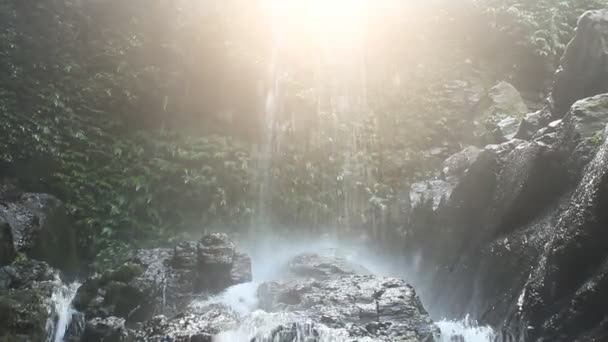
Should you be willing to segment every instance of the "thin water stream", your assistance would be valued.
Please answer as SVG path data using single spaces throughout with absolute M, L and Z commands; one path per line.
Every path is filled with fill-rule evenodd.
M 57 286 L 52 295 L 51 300 L 51 310 L 47 324 L 47 332 L 48 330 L 47 342 L 63 342 L 64 338 L 73 316 L 76 312 L 72 305 L 72 303 L 81 285 L 79 282 L 74 282 L 69 284 L 63 283 L 59 277 L 56 279 Z

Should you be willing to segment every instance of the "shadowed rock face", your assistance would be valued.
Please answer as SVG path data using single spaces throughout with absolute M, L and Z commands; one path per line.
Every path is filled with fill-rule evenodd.
M 572 104 L 580 99 L 608 92 L 608 10 L 587 11 L 579 20 L 576 35 L 568 45 L 555 79 L 551 97 L 553 115 L 557 118 L 562 118 L 569 110 Z
M 487 159 L 494 162 L 477 169 L 481 156 L 458 178 L 454 179 L 454 189 L 448 199 L 429 216 L 417 217 L 417 211 L 413 210 L 412 222 L 423 221 L 427 235 L 411 243 L 426 245 L 421 249 L 429 251 L 423 258 L 427 268 L 439 270 L 433 280 L 432 293 L 438 297 L 431 307 L 440 307 L 449 315 L 457 315 L 465 310 L 494 325 L 504 325 L 533 341 L 574 341 L 581 336 L 602 336 L 599 328 L 606 317 L 594 306 L 597 301 L 603 300 L 604 267 L 608 253 L 607 236 L 602 229 L 608 208 L 605 174 L 608 167 L 605 144 L 599 149 L 593 145 L 596 134 L 585 134 L 590 130 L 602 133 L 605 122 L 598 124 L 603 116 L 598 114 L 600 97 L 580 101 L 563 120 L 552 122 L 532 136 L 531 141 L 521 141 L 503 149 L 496 146 L 487 149 Z M 594 123 L 583 127 L 580 118 L 589 118 Z M 531 326 L 533 330 L 521 328 Z
M 14 252 L 23 253 L 29 257 L 47 262 L 53 266 L 63 268 L 71 266 L 76 260 L 75 233 L 72 225 L 67 216 L 66 210 L 62 202 L 53 196 L 46 194 L 25 193 L 11 198 L 0 198 L 0 257 L 0 265 L 4 257 L 5 264 L 9 263 Z M 10 228 L 10 235 L 6 227 L 7 223 Z
M 595 158 L 590 164 L 584 176 L 558 220 L 523 291 L 520 318 L 535 328 L 527 333 L 531 340 L 554 341 L 583 341 L 582 336 L 593 336 L 597 341 L 604 340 L 608 334 L 602 327 L 608 319 L 608 314 L 601 303 L 607 303 L 608 297 L 608 221 L 608 142 L 599 149 Z
M 428 278 L 434 299 L 430 306 L 442 314 L 456 317 L 464 312 L 472 313 L 479 319 L 496 326 L 503 326 L 517 338 L 537 342 L 604 341 L 608 335 L 608 316 L 602 303 L 608 302 L 608 232 L 608 145 L 605 141 L 605 128 L 608 121 L 608 101 L 605 94 L 597 94 L 608 90 L 606 81 L 608 20 L 608 11 L 593 11 L 585 14 L 580 20 L 576 38 L 571 42 L 555 81 L 553 119 L 548 119 L 546 110 L 528 115 L 521 126 L 516 139 L 501 144 L 489 145 L 470 162 L 458 164 L 459 173 L 444 175 L 451 188 L 435 204 L 423 201 L 413 202 L 413 209 L 409 218 L 411 232 L 406 250 L 423 251 L 421 266 L 434 275 Z M 468 161 L 466 150 L 451 159 Z

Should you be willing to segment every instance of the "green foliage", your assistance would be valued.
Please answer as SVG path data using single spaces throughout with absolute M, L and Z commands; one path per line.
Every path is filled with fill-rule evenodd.
M 264 98 L 262 90 L 271 88 L 266 62 L 271 59 L 273 35 L 268 15 L 260 12 L 259 2 L 232 0 L 201 5 L 201 1 L 107 0 L 91 2 L 70 0 L 30 1 L 11 0 L 0 3 L 0 63 L 5 66 L 0 76 L 0 165 L 10 165 L 14 174 L 29 187 L 54 192 L 65 201 L 80 230 L 81 247 L 96 256 L 100 268 L 127 254 L 134 245 L 165 239 L 184 231 L 200 231 L 215 225 L 244 230 L 257 215 L 269 215 L 274 222 L 314 227 L 330 224 L 341 226 L 369 226 L 383 220 L 404 195 L 409 183 L 427 176 L 440 160 L 428 151 L 437 148 L 448 153 L 459 149 L 471 120 L 468 106 L 450 88 L 491 69 L 494 74 L 483 79 L 484 87 L 514 74 L 532 78 L 541 68 L 540 83 L 547 80 L 571 35 L 578 15 L 585 9 L 606 5 L 604 1 L 513 0 L 433 1 L 375 18 L 379 23 L 361 38 L 366 54 L 314 57 L 293 57 L 300 51 L 318 51 L 318 42 L 290 41 L 280 65 L 286 71 L 281 80 L 281 95 L 274 121 L 260 114 Z M 263 121 L 273 129 L 259 132 Z M 347 109 L 336 104 L 346 99 Z M 399 225 L 398 215 L 389 219 Z M 527 78 L 522 83 L 535 84 Z
M 577 20 L 584 11 L 594 9 L 605 8 L 608 3 L 604 0 L 545 0 L 533 1 L 511 0 L 474 0 L 482 13 L 481 22 L 488 26 L 482 29 L 487 40 L 487 50 L 497 53 L 496 60 L 501 62 L 503 70 L 512 70 L 516 77 L 520 77 L 522 86 L 546 86 L 546 84 L 537 82 L 550 78 L 559 61 L 567 44 L 573 35 Z

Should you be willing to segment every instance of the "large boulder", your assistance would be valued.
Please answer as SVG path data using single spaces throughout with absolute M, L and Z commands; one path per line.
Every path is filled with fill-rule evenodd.
M 159 314 L 175 314 L 187 306 L 196 295 L 217 292 L 236 284 L 251 281 L 251 262 L 248 256 L 238 250 L 225 234 L 211 234 L 204 237 L 198 242 L 182 242 L 172 249 L 168 248 L 146 249 L 136 251 L 130 259 L 119 267 L 88 279 L 79 290 L 74 302 L 76 308 L 84 312 L 88 318 L 114 316 L 124 318 L 128 321 L 142 321 Z
M 563 117 L 577 100 L 603 93 L 608 92 L 608 10 L 603 9 L 585 12 L 579 20 L 575 36 L 570 42 L 562 59 L 560 67 L 556 75 L 550 100 L 552 107 L 552 112 L 555 117 L 559 118 Z
M 590 138 L 595 136 L 602 137 L 608 122 L 608 93 L 599 95 L 583 99 L 578 101 L 573 104 L 570 111 L 575 129 L 581 138 Z
M 47 262 L 53 266 L 62 268 L 72 266 L 75 261 L 76 253 L 75 232 L 73 226 L 68 218 L 66 210 L 62 202 L 53 196 L 46 194 L 25 193 L 20 195 L 16 200 L 6 199 L 0 199 L 0 216 L 10 227 L 13 247 L 16 252 L 25 254 L 29 257 Z M 2 232 L 3 244 L 7 244 L 9 236 L 7 232 Z M 1 253 L 10 254 L 10 251 Z
M 417 341 L 432 341 L 434 335 L 438 332 L 430 317 L 422 305 L 414 289 L 402 280 L 366 275 L 347 275 L 320 281 L 310 280 L 296 280 L 264 283 L 260 286 L 258 293 L 261 308 L 269 312 L 296 312 L 300 322 L 311 322 L 316 325 L 336 329 L 346 329 L 352 337 L 370 337 L 377 341 L 394 341 L 398 340 Z

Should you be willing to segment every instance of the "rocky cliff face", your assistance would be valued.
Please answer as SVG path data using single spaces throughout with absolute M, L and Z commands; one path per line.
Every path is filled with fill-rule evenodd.
M 74 227 L 68 218 L 66 210 L 62 202 L 54 196 L 48 194 L 22 193 L 15 191 L 8 193 L 0 191 L 0 265 L 8 264 L 20 253 L 35 259 L 45 261 L 54 266 L 64 268 L 74 264 L 76 256 L 76 239 Z
M 443 182 L 445 191 L 421 190 L 419 185 L 414 185 L 411 192 L 414 206 L 410 215 L 411 231 L 405 250 L 423 251 L 421 270 L 433 275 L 426 278 L 435 300 L 429 305 L 446 315 L 458 315 L 468 311 L 526 341 L 602 341 L 608 338 L 608 318 L 600 303 L 606 303 L 608 250 L 605 227 L 608 209 L 606 178 L 608 146 L 604 132 L 608 118 L 608 88 L 605 77 L 607 32 L 605 28 L 608 11 L 593 11 L 582 15 L 576 35 L 569 46 L 556 77 L 549 108 L 525 116 L 513 140 L 479 149 L 472 146 L 448 159 L 440 179 L 432 180 L 428 184 Z

